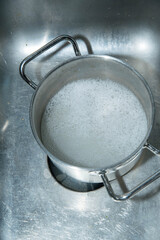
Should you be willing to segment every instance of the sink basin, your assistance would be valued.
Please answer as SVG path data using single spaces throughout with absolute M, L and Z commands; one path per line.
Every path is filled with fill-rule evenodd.
M 102 54 L 115 56 L 128 63 L 143 75 L 150 87 L 154 97 L 156 109 L 155 123 L 150 141 L 155 147 L 160 148 L 160 70 L 159 66 L 160 60 L 160 46 L 159 42 L 160 34 L 160 1 L 138 0 L 131 1 L 121 0 L 112 1 L 108 0 L 97 1 L 93 0 L 82 1 L 72 0 L 68 1 L 62 0 L 45 1 L 39 0 L 32 1 L 2 0 L 0 4 L 1 27 L 0 32 L 0 144 L 0 239 L 4 240 L 71 239 L 98 239 L 119 239 L 123 234 L 123 239 L 154 239 L 159 239 L 160 229 L 157 224 L 160 220 L 159 208 L 160 204 L 160 185 L 158 180 L 144 191 L 138 194 L 135 198 L 125 202 L 119 203 L 112 201 L 106 193 L 105 187 L 97 186 L 93 191 L 92 186 L 84 186 L 78 191 L 73 188 L 67 187 L 67 176 L 59 172 L 53 177 L 54 166 L 51 167 L 47 157 L 37 144 L 32 134 L 29 122 L 29 108 L 32 95 L 34 90 L 22 80 L 19 74 L 19 65 L 22 59 L 45 44 L 52 39 L 62 34 L 68 34 L 76 38 L 82 55 L 93 54 Z M 27 69 L 28 76 L 38 84 L 45 76 L 51 70 L 58 64 L 74 56 L 74 52 L 70 44 L 61 43 L 29 63 Z M 159 158 L 146 151 L 142 156 L 137 166 L 125 176 L 113 182 L 114 188 L 119 192 L 133 187 L 159 168 Z

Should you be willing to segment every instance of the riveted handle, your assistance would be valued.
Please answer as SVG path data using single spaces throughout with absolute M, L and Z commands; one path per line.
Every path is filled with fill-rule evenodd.
M 42 47 L 28 56 L 20 63 L 19 70 L 21 77 L 34 89 L 35 89 L 37 88 L 37 84 L 28 77 L 25 72 L 25 68 L 27 64 L 44 52 L 60 42 L 64 40 L 65 40 L 71 43 L 72 45 L 76 56 L 81 56 L 81 54 L 77 43 L 75 39 L 72 37 L 68 35 L 60 35 L 46 44 Z
M 134 195 L 142 190 L 150 184 L 160 177 L 160 169 L 153 174 L 138 185 L 126 193 L 119 195 L 117 195 L 114 191 L 108 178 L 105 172 L 100 174 L 103 181 L 104 185 L 106 188 L 108 193 L 114 200 L 119 201 L 123 201 L 128 199 L 134 196 Z M 156 155 L 159 156 L 160 156 L 160 150 L 157 149 L 150 144 L 148 143 L 147 142 L 144 146 L 144 148 L 146 148 Z

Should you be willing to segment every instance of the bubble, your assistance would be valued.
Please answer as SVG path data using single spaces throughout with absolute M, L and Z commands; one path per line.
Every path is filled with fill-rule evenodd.
M 42 117 L 41 130 L 42 140 L 47 149 L 54 155 L 65 162 L 78 166 L 95 168 L 106 167 L 117 163 L 132 153 L 139 145 L 143 140 L 147 131 L 147 121 L 145 113 L 141 104 L 135 95 L 128 89 L 122 85 L 108 79 L 104 80 L 96 79 L 85 79 L 70 83 L 65 86 L 50 100 Z

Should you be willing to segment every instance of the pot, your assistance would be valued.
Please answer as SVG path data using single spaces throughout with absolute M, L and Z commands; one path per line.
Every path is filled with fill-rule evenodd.
M 70 177 L 83 182 L 94 183 L 98 183 L 103 182 L 110 196 L 116 200 L 125 200 L 131 197 L 144 188 L 159 177 L 160 177 L 160 169 L 155 173 L 137 186 L 135 188 L 124 194 L 120 195 L 115 194 L 111 184 L 111 180 L 115 179 L 117 174 L 121 176 L 125 174 L 137 163 L 144 148 L 148 149 L 156 155 L 160 155 L 160 151 L 147 142 L 150 135 L 153 125 L 155 109 L 152 93 L 147 83 L 141 75 L 132 67 L 118 59 L 110 56 L 100 55 L 93 55 L 81 56 L 77 43 L 73 38 L 67 35 L 63 35 L 54 39 L 41 48 L 24 59 L 20 65 L 20 76 L 35 90 L 30 107 L 30 122 L 34 137 L 38 143 L 51 160 L 55 166 Z M 147 120 L 147 131 L 145 136 L 137 148 L 128 156 L 115 164 L 111 164 L 98 168 L 91 167 L 87 168 L 73 165 L 64 161 L 51 153 L 43 144 L 41 136 L 41 120 L 46 107 L 49 101 L 66 83 L 85 78 L 113 79 L 121 83 L 131 90 L 134 93 L 141 103 L 145 112 Z M 71 43 L 75 52 L 76 56 L 64 62 L 53 69 L 41 83 L 37 86 L 33 81 L 29 79 L 25 72 L 25 68 L 28 63 L 42 53 L 61 41 L 65 40 Z

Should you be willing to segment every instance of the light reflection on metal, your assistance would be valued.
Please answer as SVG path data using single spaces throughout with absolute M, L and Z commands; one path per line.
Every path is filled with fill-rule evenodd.
M 38 37 L 37 36 L 38 40 L 39 41 L 32 41 L 32 43 L 26 43 L 25 46 L 23 42 L 22 50 L 23 48 L 23 53 L 26 54 L 30 54 L 38 49 L 44 45 L 49 41 L 48 34 L 49 36 L 48 31 L 46 31 L 44 35 L 44 36 L 40 42 Z
M 138 51 L 139 50 L 143 52 L 144 51 L 148 51 L 150 48 L 150 44 L 146 41 L 145 40 L 143 41 L 143 40 L 138 43 L 137 44 Z
M 137 36 L 135 40 L 135 45 L 136 49 L 139 53 L 148 54 L 152 53 L 155 49 L 155 45 L 152 43 L 156 41 L 155 40 L 152 33 L 150 32 L 146 32 L 142 34 Z
M 3 126 L 1 130 L 3 132 L 5 132 L 9 124 L 9 121 L 7 119 Z
M 79 201 L 77 201 L 74 205 L 75 208 L 79 211 L 85 211 L 88 207 L 88 202 L 86 196 L 80 196 Z

